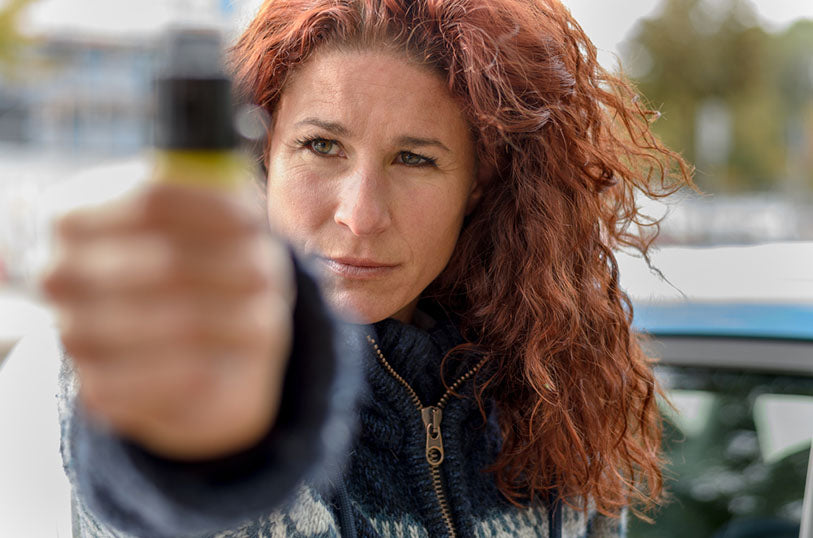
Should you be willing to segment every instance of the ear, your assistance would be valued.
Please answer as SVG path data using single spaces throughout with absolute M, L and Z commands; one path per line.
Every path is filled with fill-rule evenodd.
M 477 173 L 470 192 L 465 212 L 466 216 L 470 215 L 478 205 L 482 198 L 485 187 L 490 182 L 494 175 L 494 168 L 480 163 L 477 169 Z

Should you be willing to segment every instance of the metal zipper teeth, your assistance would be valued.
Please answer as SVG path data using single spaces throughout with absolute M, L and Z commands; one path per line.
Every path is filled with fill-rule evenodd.
M 451 512 L 442 484 L 439 463 L 434 463 L 428 460 L 434 490 L 440 506 L 443 519 L 452 538 L 456 538 L 456 532 L 452 523 Z M 371 336 L 367 335 L 367 340 L 373 347 L 382 365 L 390 375 L 406 388 L 419 413 L 425 408 L 414 389 L 398 374 L 385 358 L 377 343 Z M 460 385 L 471 377 L 482 367 L 486 360 L 484 357 L 480 362 L 463 375 L 450 387 L 445 392 L 435 407 L 442 410 L 447 403 L 451 395 Z

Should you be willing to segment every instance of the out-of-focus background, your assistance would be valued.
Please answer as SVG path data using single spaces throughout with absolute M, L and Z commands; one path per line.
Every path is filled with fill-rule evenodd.
M 661 526 L 632 528 L 632 536 L 711 536 L 713 531 L 752 517 L 768 527 L 765 536 L 781 537 L 784 523 L 795 537 L 801 517 L 805 467 L 813 421 L 813 0 L 563 0 L 599 49 L 604 67 L 625 72 L 662 116 L 654 125 L 655 133 L 697 167 L 696 182 L 704 194 L 686 190 L 664 203 L 640 200 L 651 216 L 664 218 L 652 260 L 668 281 L 633 257 L 620 253 L 622 283 L 635 301 L 637 326 L 658 336 L 683 338 L 679 353 L 663 352 L 667 367 L 676 359 L 677 369 L 661 376 L 680 412 L 668 430 L 686 451 L 669 452 L 674 462 L 671 487 L 678 500 L 660 516 Z M 26 484 L 40 504 L 43 487 L 32 489 L 29 470 L 42 460 L 31 447 L 43 445 L 53 460 L 58 439 L 51 405 L 33 420 L 35 402 L 52 403 L 53 364 L 41 367 L 3 359 L 23 335 L 52 325 L 52 314 L 29 287 L 49 254 L 49 229 L 54 217 L 74 207 L 106 200 L 136 186 L 150 174 L 151 82 L 158 34 L 169 25 L 195 20 L 220 27 L 234 37 L 257 10 L 261 0 L 0 0 L 0 427 L 14 430 L 18 452 L 0 451 L 0 482 Z M 0 526 L 0 535 L 33 535 L 31 521 L 66 528 L 64 479 L 52 501 L 60 521 L 43 520 L 44 506 L 18 504 L 14 514 L 2 512 L 22 497 L 20 488 L 0 487 L 0 522 L 20 520 L 24 534 Z M 56 340 L 33 340 L 28 355 L 56 355 Z M 653 317 L 652 305 L 667 307 L 668 318 Z M 39 428 L 50 431 L 46 438 L 21 434 Z M 686 341 L 699 335 L 696 348 L 686 352 Z
M 659 245 L 706 245 L 813 240 L 813 2 L 806 0 L 570 0 L 565 2 L 600 49 L 600 58 L 607 68 L 622 69 L 636 81 L 649 103 L 663 113 L 653 128 L 663 140 L 697 166 L 696 182 L 704 193 L 684 192 L 665 204 L 641 201 L 654 216 L 665 216 Z M 255 12 L 261 0 L 141 0 L 137 2 L 111 2 L 104 0 L 0 0 L 0 281 L 23 282 L 47 260 L 47 235 L 54 215 L 75 206 L 104 199 L 129 188 L 148 173 L 151 111 L 150 80 L 157 35 L 168 25 L 193 18 L 222 26 L 229 35 L 236 35 Z M 17 333 L 28 317 L 0 314 L 0 357 L 4 331 Z

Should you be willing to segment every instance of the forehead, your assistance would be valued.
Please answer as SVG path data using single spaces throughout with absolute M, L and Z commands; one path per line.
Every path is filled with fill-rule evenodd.
M 325 51 L 318 53 L 294 74 L 283 91 L 277 110 L 277 120 L 295 123 L 303 116 L 314 116 L 344 123 L 355 130 L 419 130 L 423 133 L 459 135 L 469 130 L 461 108 L 446 87 L 442 76 L 427 67 L 418 65 L 395 53 L 372 51 Z

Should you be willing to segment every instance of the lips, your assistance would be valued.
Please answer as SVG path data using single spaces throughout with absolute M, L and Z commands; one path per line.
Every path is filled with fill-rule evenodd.
M 323 264 L 333 273 L 346 278 L 359 279 L 370 279 L 379 278 L 388 274 L 394 270 L 397 266 L 396 264 L 389 264 L 366 258 L 340 257 L 319 257 Z

